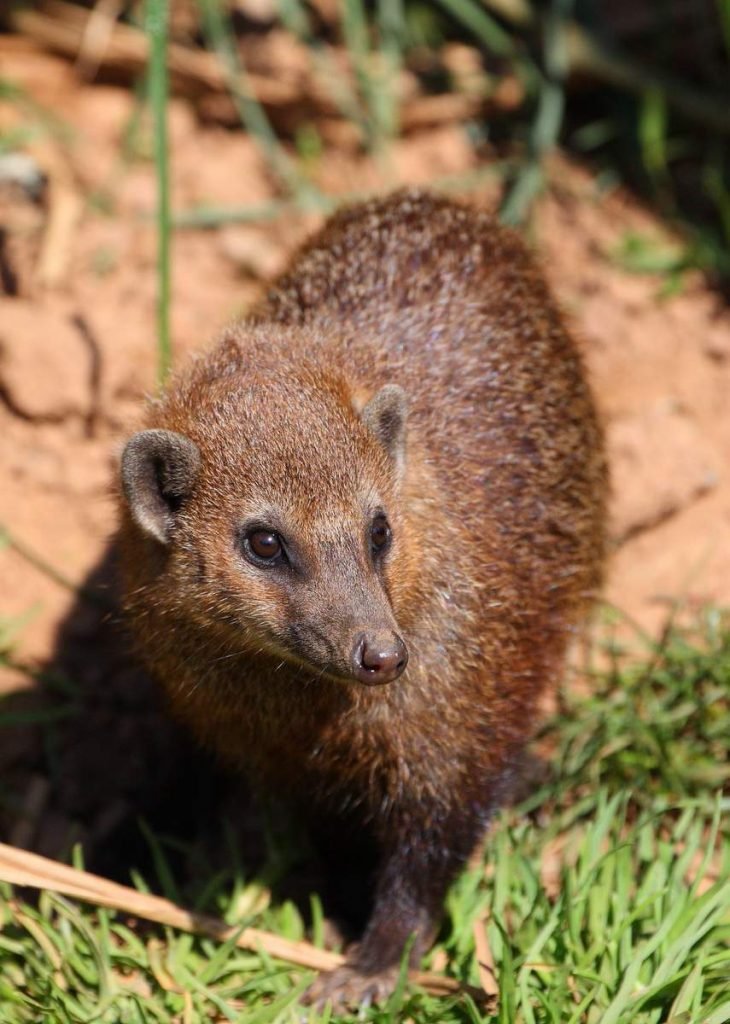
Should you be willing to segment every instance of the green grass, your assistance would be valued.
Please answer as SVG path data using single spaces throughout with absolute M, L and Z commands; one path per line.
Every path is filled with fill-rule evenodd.
M 693 633 L 676 630 L 637 658 L 608 643 L 608 667 L 594 674 L 591 687 L 569 687 L 560 714 L 544 728 L 540 742 L 551 748 L 552 777 L 518 807 L 501 814 L 485 844 L 483 862 L 459 878 L 449 894 L 445 924 L 430 960 L 445 963 L 447 973 L 474 984 L 478 982 L 473 929 L 486 927 L 499 985 L 499 1010 L 488 1015 L 467 996 L 438 999 L 402 985 L 387 1005 L 350 1017 L 319 1016 L 297 1004 L 312 974 L 251 952 L 136 921 L 45 893 L 35 905 L 0 886 L 0 1021 L 16 1024 L 40 1021 L 238 1021 L 242 1024 L 328 1020 L 445 1024 L 484 1021 L 525 1024 L 722 1024 L 730 1020 L 730 840 L 726 822 L 730 799 L 730 627 L 719 613 L 709 613 Z M 292 903 L 270 904 L 264 875 L 279 872 L 276 863 L 258 879 L 242 877 L 239 868 L 208 876 L 202 869 L 195 904 L 235 922 L 267 928 L 294 940 L 305 937 L 304 921 Z M 166 841 L 150 836 L 161 889 L 175 896 L 180 888 L 165 860 Z M 313 939 L 321 942 L 321 912 L 314 896 Z
M 308 192 L 305 181 L 296 166 L 291 160 L 276 135 L 263 108 L 256 98 L 250 86 L 227 10 L 218 0 L 198 0 L 203 30 L 210 48 L 215 52 L 226 77 L 230 93 L 244 128 L 261 148 L 279 184 L 305 204 Z

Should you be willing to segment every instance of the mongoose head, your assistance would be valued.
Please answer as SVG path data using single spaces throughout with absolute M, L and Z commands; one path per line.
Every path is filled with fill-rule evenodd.
M 145 591 L 170 622 L 188 616 L 210 639 L 213 652 L 267 655 L 297 667 L 303 679 L 324 676 L 367 684 L 391 683 L 404 672 L 409 655 L 394 613 L 406 529 L 400 495 L 406 455 L 406 395 L 392 383 L 359 402 L 344 382 L 289 366 L 269 373 L 259 367 L 207 381 L 195 379 L 173 390 L 153 415 L 154 428 L 135 434 L 126 445 L 121 462 L 122 491 L 126 501 L 125 528 L 135 534 L 134 556 L 146 560 Z

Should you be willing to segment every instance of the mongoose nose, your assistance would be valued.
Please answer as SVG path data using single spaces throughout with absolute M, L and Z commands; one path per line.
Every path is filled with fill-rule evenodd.
M 357 679 L 367 684 L 373 685 L 389 683 L 399 677 L 408 663 L 408 651 L 402 639 L 395 633 L 387 632 L 372 634 L 361 634 L 354 647 L 352 661 L 354 673 Z

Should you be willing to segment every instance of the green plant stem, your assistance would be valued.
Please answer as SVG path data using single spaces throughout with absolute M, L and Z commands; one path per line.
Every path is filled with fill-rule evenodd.
M 348 76 L 337 66 L 330 47 L 325 44 L 313 28 L 309 14 L 301 0 L 279 0 L 278 11 L 284 27 L 309 48 L 312 55 L 314 69 L 320 80 L 326 87 L 334 104 L 344 118 L 356 125 L 364 142 L 368 133 L 365 113 L 362 109 Z
M 327 214 L 341 206 L 371 198 L 381 192 L 377 189 L 373 191 L 351 192 L 335 197 L 320 194 L 303 204 L 294 200 L 276 200 L 255 205 L 220 207 L 201 207 L 181 211 L 173 216 L 173 227 L 180 229 L 214 229 L 224 224 L 235 223 L 258 223 L 276 219 L 283 216 L 315 211 Z M 478 186 L 485 181 L 504 175 L 514 168 L 513 160 L 492 161 L 491 163 L 460 174 L 440 176 L 427 182 L 423 187 L 448 192 L 465 191 Z
M 388 97 L 385 109 L 381 111 L 381 120 L 389 137 L 394 138 L 398 135 L 400 124 L 400 111 L 398 99 L 398 76 L 403 67 L 404 59 L 403 49 L 405 33 L 405 12 L 402 0 L 378 0 L 377 11 L 377 19 L 381 56 L 384 67 L 385 82 L 381 91 Z
M 480 43 L 497 56 L 506 57 L 514 56 L 516 52 L 515 44 L 509 33 L 503 29 L 499 23 L 486 12 L 483 5 L 473 0 L 438 0 L 439 5 L 452 17 L 463 25 L 478 39 Z
M 181 229 L 214 229 L 224 224 L 237 223 L 257 223 L 271 221 L 286 215 L 301 213 L 305 210 L 319 209 L 320 212 L 326 213 L 334 209 L 335 203 L 323 196 L 319 206 L 310 203 L 302 204 L 290 199 L 282 199 L 256 204 L 225 207 L 203 206 L 181 211 L 173 217 L 173 227 Z
M 209 44 L 219 57 L 226 76 L 230 92 L 244 128 L 261 147 L 274 173 L 290 195 L 304 199 L 314 191 L 300 174 L 279 141 L 264 109 L 253 93 L 230 25 L 220 3 L 215 0 L 198 0 L 203 22 L 203 28 Z
M 559 139 L 565 106 L 564 81 L 568 69 L 566 43 L 563 31 L 565 20 L 565 8 L 572 6 L 572 0 L 554 0 L 545 18 L 543 52 L 545 73 L 540 73 L 539 99 L 534 120 L 530 130 L 528 149 L 528 157 L 506 199 L 501 210 L 501 219 L 506 223 L 516 225 L 525 220 L 533 202 L 544 185 L 543 159 L 556 145 Z
M 145 24 L 150 47 L 149 68 L 149 93 L 153 116 L 154 134 L 154 151 L 157 185 L 158 292 L 157 305 L 158 386 L 162 387 L 167 379 L 172 361 L 169 314 L 170 306 L 170 244 L 171 228 L 167 119 L 168 82 L 167 63 L 168 0 L 147 0 Z
M 365 132 L 367 146 L 372 152 L 383 153 L 387 140 L 397 135 L 398 117 L 398 104 L 396 90 L 396 78 L 401 60 L 399 35 L 402 31 L 403 16 L 398 0 L 380 0 L 376 14 L 379 42 L 377 50 L 371 47 L 371 27 L 363 0 L 342 0 L 342 30 L 366 113 L 361 129 Z

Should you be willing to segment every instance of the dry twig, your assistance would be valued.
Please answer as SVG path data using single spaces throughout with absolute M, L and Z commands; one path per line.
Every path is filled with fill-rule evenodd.
M 17 11 L 12 18 L 13 27 L 22 34 L 55 51 L 78 60 L 83 53 L 90 17 L 88 12 L 62 0 L 48 0 L 43 6 L 43 11 L 27 9 Z M 228 86 L 227 79 L 215 55 L 172 43 L 168 47 L 169 70 L 172 76 L 195 91 L 209 89 L 226 93 Z M 103 56 L 103 66 L 135 73 L 142 72 L 148 63 L 148 41 L 143 32 L 129 25 L 114 23 L 107 35 Z M 298 95 L 292 87 L 275 79 L 252 73 L 248 75 L 250 85 L 258 100 L 265 105 L 297 103 Z
M 52 891 L 90 903 L 111 908 L 140 918 L 209 937 L 221 942 L 234 938 L 237 946 L 254 951 L 262 950 L 272 956 L 299 966 L 318 971 L 332 970 L 344 962 L 344 955 L 320 949 L 308 943 L 291 941 L 260 929 L 231 927 L 220 919 L 183 909 L 165 898 L 147 894 L 32 853 L 0 843 L 0 880 L 15 885 Z M 413 972 L 410 980 L 434 995 L 452 995 L 466 990 L 476 999 L 482 994 L 463 985 L 455 979 L 426 972 Z
M 485 909 L 474 922 L 473 931 L 480 983 L 488 1000 L 496 1005 L 498 991 L 494 961 L 488 939 L 486 929 L 488 917 L 488 913 Z
M 115 24 L 123 9 L 123 0 L 98 0 L 88 18 L 79 47 L 76 63 L 77 70 L 88 80 L 92 80 L 103 62 L 105 54 L 113 33 Z

